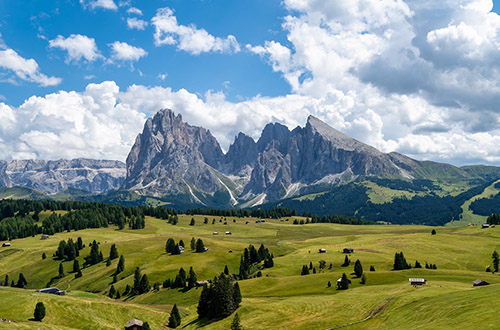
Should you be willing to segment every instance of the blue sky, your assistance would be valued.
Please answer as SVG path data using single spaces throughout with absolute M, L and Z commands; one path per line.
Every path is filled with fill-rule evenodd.
M 292 128 L 304 124 L 308 115 L 314 115 L 337 129 L 385 152 L 397 151 L 413 157 L 457 164 L 500 164 L 500 27 L 499 4 L 488 0 L 350 0 L 287 0 L 277 1 L 255 0 L 222 1 L 208 0 L 82 0 L 26 1 L 2 0 L 0 4 L 0 152 L 5 159 L 37 158 L 48 159 L 84 157 L 124 160 L 145 120 L 161 108 L 167 107 L 182 115 L 185 121 L 211 129 L 225 151 L 240 130 L 256 139 L 267 122 L 280 122 Z
M 229 34 L 234 35 L 241 44 L 259 44 L 271 39 L 286 43 L 286 35 L 281 27 L 282 19 L 288 12 L 276 1 L 257 0 L 235 1 L 201 1 L 197 0 L 147 1 L 132 1 L 121 4 L 116 0 L 117 10 L 112 10 L 100 7 L 91 8 L 82 6 L 78 1 L 46 1 L 28 0 L 20 7 L 18 1 L 0 1 L 0 31 L 5 44 L 16 51 L 22 57 L 35 59 L 44 74 L 61 78 L 62 82 L 55 86 L 41 86 L 17 80 L 17 84 L 1 82 L 0 91 L 10 105 L 19 105 L 31 95 L 42 95 L 62 89 L 69 90 L 83 90 L 88 83 L 112 80 L 123 86 L 134 84 L 169 86 L 175 89 L 185 88 L 196 93 L 204 93 L 208 90 L 224 90 L 229 99 L 246 98 L 259 94 L 273 96 L 286 94 L 290 89 L 287 83 L 257 56 L 243 50 L 237 54 L 203 53 L 195 56 L 172 47 L 155 47 L 153 35 L 154 29 L 150 23 L 142 30 L 127 28 L 127 18 L 135 18 L 149 22 L 159 8 L 172 8 L 179 24 L 187 26 L 193 24 L 215 36 L 225 37 Z M 103 57 L 91 62 L 83 60 L 69 64 L 65 63 L 67 54 L 64 50 L 49 47 L 49 41 L 60 35 L 67 38 L 72 34 L 79 34 L 93 38 L 102 56 L 109 59 L 111 51 L 108 45 L 116 41 L 124 42 L 143 49 L 149 54 L 138 61 L 124 61 L 111 65 Z M 139 8 L 143 15 L 127 12 L 131 8 Z M 167 74 L 163 81 L 159 74 Z

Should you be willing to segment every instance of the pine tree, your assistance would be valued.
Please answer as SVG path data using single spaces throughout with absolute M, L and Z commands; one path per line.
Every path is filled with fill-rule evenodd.
M 183 246 L 181 247 L 185 248 L 185 245 L 182 239 L 179 241 L 179 246 Z
M 99 255 L 98 262 L 102 262 L 104 260 L 103 255 L 101 250 L 99 253 Z
M 235 313 L 234 317 L 231 324 L 230 330 L 243 330 L 243 328 L 240 323 L 240 319 L 238 313 Z
M 115 296 L 116 292 L 116 290 L 113 285 L 112 285 L 109 291 L 108 295 L 111 299 L 112 298 Z
M 190 244 L 191 251 L 192 250 L 194 251 L 196 248 L 196 241 L 194 237 L 192 237 Z
M 340 266 L 342 267 L 346 267 L 350 265 L 350 260 L 346 254 L 344 261 L 344 263 Z
M 4 278 L 3 286 L 9 286 L 9 276 L 7 275 L 5 275 L 5 280 Z
M 242 301 L 242 297 L 240 289 L 238 282 L 235 282 L 233 286 L 233 301 L 237 308 Z
M 178 274 L 175 279 L 173 285 L 174 288 L 185 288 L 186 286 L 186 280 L 187 282 L 186 274 L 185 270 L 181 267 L 179 270 Z
M 332 282 L 328 281 L 327 286 L 329 289 L 331 287 L 331 283 Z
M 64 272 L 63 263 L 60 263 L 58 271 L 58 277 L 60 278 L 64 277 Z
M 46 258 L 46 256 L 45 251 L 42 255 L 42 260 L 45 260 Z
M 493 263 L 493 271 L 498 273 L 499 267 L 500 260 L 499 255 L 496 250 L 495 250 L 492 255 Z
M 402 252 L 395 254 L 394 263 L 393 269 L 396 270 L 410 269 L 411 267 L 407 262 Z
M 27 286 L 27 282 L 22 272 L 21 274 L 20 272 L 17 283 L 15 286 L 16 287 L 21 288 L 25 288 Z
M 196 242 L 196 247 L 195 251 L 199 253 L 201 252 L 205 252 L 205 247 L 203 241 L 200 239 L 199 238 Z
M 174 239 L 170 238 L 169 238 L 166 243 L 166 253 L 173 253 L 175 247 L 175 243 Z
M 344 290 L 348 289 L 349 285 L 349 281 L 345 273 L 343 273 L 343 274 L 340 281 L 337 284 L 337 289 L 340 290 Z
M 142 327 L 141 330 L 151 330 L 151 329 L 148 322 L 144 322 Z
M 309 267 L 308 269 L 307 265 L 303 265 L 301 273 L 301 275 L 307 275 L 311 272 L 309 272 Z
M 168 327 L 173 328 L 177 328 L 181 323 L 181 317 L 180 315 L 177 307 L 176 304 L 174 304 L 168 320 Z
M 46 315 L 46 310 L 44 305 L 43 302 L 38 302 L 36 305 L 34 312 L 34 319 L 41 322 Z
M 196 225 L 195 224 L 195 220 L 196 219 L 192 218 L 189 225 L 192 226 Z
M 139 267 L 137 267 L 134 272 L 134 278 L 133 293 L 136 294 L 140 294 L 140 290 L 141 274 Z
M 139 290 L 139 294 L 141 294 L 149 292 L 151 288 L 149 282 L 148 278 L 146 274 L 144 274 L 141 279 L 140 281 Z
M 179 244 L 175 244 L 174 248 L 173 249 L 171 254 L 174 255 L 178 255 L 182 252 L 180 252 Z
M 361 278 L 360 284 L 366 284 L 366 276 L 363 274 Z
M 209 312 L 209 306 L 211 298 L 211 290 L 212 289 L 207 286 L 203 286 L 199 301 L 197 308 L 197 312 L 200 319 L 201 318 L 208 316 Z
M 354 267 L 354 272 L 356 276 L 357 277 L 361 277 L 363 274 L 363 269 L 360 260 L 356 260 Z
M 229 266 L 225 265 L 224 272 L 225 275 L 229 275 L 229 272 L 228 267 Z
M 421 264 L 417 261 L 419 260 L 417 260 L 416 259 L 414 268 L 422 268 Z
M 188 284 L 188 288 L 192 288 L 196 285 L 197 277 L 196 273 L 194 272 L 193 267 L 190 267 L 189 272 L 189 274 L 187 280 Z
M 121 299 L 121 295 L 118 289 L 115 296 L 115 299 Z
M 107 267 L 111 265 L 111 260 L 108 258 L 106 262 L 106 265 Z
M 114 272 L 113 277 L 112 283 L 116 283 L 118 281 L 117 276 L 116 272 L 115 274 Z
M 436 231 L 434 228 L 431 232 L 431 235 L 436 235 Z
M 371 272 L 375 271 L 375 269 L 373 265 L 370 266 L 370 270 Z
M 121 255 L 116 269 L 115 274 L 118 274 L 124 271 L 125 265 L 125 260 L 123 255 Z
M 83 276 L 81 270 L 77 270 L 79 271 L 75 274 L 75 279 L 79 278 Z
M 118 251 L 115 244 L 112 244 L 110 249 L 109 260 L 113 260 L 117 258 L 118 258 L 119 254 L 118 255 Z
M 312 262 L 310 262 L 309 266 L 309 270 L 312 270 L 313 268 Z

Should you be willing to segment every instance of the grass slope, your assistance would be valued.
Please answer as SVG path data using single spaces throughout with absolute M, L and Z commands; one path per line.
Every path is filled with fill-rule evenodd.
M 327 224 L 294 225 L 289 221 L 270 220 L 256 225 L 255 219 L 235 219 L 228 217 L 226 226 L 215 217 L 216 223 L 203 224 L 204 216 L 195 216 L 196 226 L 188 226 L 191 216 L 180 216 L 179 225 L 173 226 L 159 219 L 146 218 L 147 226 L 142 230 L 107 228 L 61 233 L 42 241 L 39 236 L 12 241 L 11 248 L 0 248 L 0 282 L 7 273 L 15 281 L 20 271 L 28 280 L 28 290 L 0 288 L 0 315 L 16 322 L 9 324 L 0 322 L 0 328 L 41 329 L 121 329 L 129 318 L 138 318 L 149 322 L 153 329 L 164 329 L 172 305 L 176 303 L 182 312 L 182 329 L 228 329 L 232 317 L 210 323 L 197 321 L 196 308 L 201 289 L 194 289 L 184 292 L 174 289 L 164 289 L 139 296 L 112 300 L 105 296 L 110 287 L 117 259 L 108 267 L 103 263 L 83 269 L 83 278 L 75 279 L 71 273 L 53 283 L 62 290 L 71 284 L 71 292 L 65 297 L 38 294 L 33 290 L 43 287 L 56 274 L 60 262 L 50 259 L 61 239 L 82 237 L 86 245 L 96 238 L 106 258 L 112 243 L 116 244 L 119 252 L 125 256 L 127 266 L 114 285 L 122 293 L 127 284 L 132 285 L 134 267 L 140 267 L 152 283 L 174 277 L 180 267 L 188 270 L 192 265 L 200 280 L 211 279 L 228 265 L 230 272 L 237 273 L 241 253 L 248 244 L 265 244 L 274 254 L 275 267 L 263 270 L 263 277 L 239 281 L 244 301 L 238 311 L 245 329 L 325 329 L 364 319 L 379 306 L 387 305 L 377 316 L 351 328 L 454 328 L 459 327 L 470 328 L 481 322 L 483 328 L 496 328 L 494 311 L 499 303 L 494 299 L 500 291 L 500 276 L 483 272 L 491 260 L 491 253 L 500 246 L 500 228 L 482 229 L 475 227 L 435 227 L 437 235 L 430 235 L 431 228 L 423 226 L 358 226 Z M 391 271 L 394 253 L 402 251 L 412 265 L 416 260 L 437 264 L 438 270 L 418 269 Z M 165 241 L 170 237 L 186 242 L 187 252 L 177 256 L 164 254 Z M 333 269 L 300 277 L 301 266 L 312 262 L 317 270 L 320 259 L 333 264 Z M 42 323 L 30 322 L 36 301 L 43 301 L 47 308 L 47 316 Z M 355 259 L 361 260 L 368 281 L 364 286 L 352 274 Z M 199 254 L 188 250 L 191 237 L 202 238 L 209 251 Z M 353 282 L 347 291 L 335 291 L 335 281 L 345 272 Z M 346 247 L 354 248 L 351 267 L 341 267 L 344 257 L 340 250 Z M 426 277 L 428 285 L 415 289 L 408 284 L 408 277 Z M 493 284 L 482 288 L 472 288 L 471 282 L 479 277 Z M 89 250 L 86 246 L 79 258 L 81 265 Z M 64 268 L 67 273 L 73 263 L 65 261 Z M 327 254 L 318 254 L 318 248 L 327 248 Z M 368 272 L 370 265 L 375 266 L 376 272 Z M 45 261 L 41 257 L 43 251 L 49 256 Z M 224 231 L 231 231 L 233 235 L 224 235 Z M 329 280 L 333 287 L 326 288 Z

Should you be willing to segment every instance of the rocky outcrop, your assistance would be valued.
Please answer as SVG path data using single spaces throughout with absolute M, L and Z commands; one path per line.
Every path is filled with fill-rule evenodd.
M 181 115 L 176 115 L 170 110 L 161 110 L 153 117 L 146 121 L 143 131 L 137 138 L 126 160 L 127 168 L 127 177 L 123 185 L 124 189 L 131 189 L 143 194 L 149 194 L 155 196 L 162 196 L 168 194 L 185 193 L 191 195 L 197 203 L 196 191 L 213 193 L 221 189 L 222 183 L 215 170 L 223 164 L 223 153 L 217 141 L 208 130 L 200 127 L 195 127 L 183 122 Z
M 58 193 L 69 188 L 74 188 L 94 193 L 100 193 L 119 188 L 122 184 L 125 178 L 126 172 L 125 164 L 121 161 L 81 159 L 48 161 L 40 160 L 28 160 L 0 161 L 0 186 L 9 187 L 19 186 L 32 188 L 50 194 Z

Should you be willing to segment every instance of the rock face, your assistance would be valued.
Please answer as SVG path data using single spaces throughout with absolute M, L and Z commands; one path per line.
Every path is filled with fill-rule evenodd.
M 53 194 L 58 193 L 68 188 L 74 188 L 83 190 L 94 193 L 100 193 L 119 188 L 125 179 L 126 171 L 124 162 L 105 160 L 77 159 L 71 160 L 60 160 L 54 161 L 30 160 L 0 161 L 0 186 L 6 187 L 21 186 L 33 188 L 49 194 Z
M 224 155 L 216 139 L 206 129 L 189 125 L 183 122 L 180 115 L 176 115 L 170 110 L 160 110 L 156 115 L 146 121 L 143 131 L 137 138 L 126 160 L 127 170 L 127 177 L 123 185 L 124 189 L 131 189 L 143 194 L 158 196 L 168 194 L 185 193 L 192 196 L 195 202 L 200 202 L 195 192 L 214 193 L 222 188 L 222 183 L 215 170 L 220 167 L 223 162 Z
M 305 127 L 298 127 L 291 131 L 287 127 L 277 123 L 266 126 L 257 142 L 242 133 L 238 134 L 226 154 L 223 153 L 216 139 L 204 128 L 191 126 L 183 122 L 180 115 L 176 115 L 170 110 L 161 110 L 154 117 L 147 120 L 143 131 L 137 138 L 127 159 L 127 177 L 122 188 L 135 190 L 141 194 L 159 196 L 182 194 L 190 195 L 192 201 L 203 204 L 203 196 L 213 196 L 218 192 L 225 192 L 233 205 L 238 204 L 255 205 L 265 201 L 272 201 L 297 194 L 301 188 L 319 184 L 330 184 L 352 180 L 360 176 L 381 176 L 385 175 L 411 177 L 412 163 L 389 154 L 385 154 L 334 129 L 313 116 L 309 117 Z

